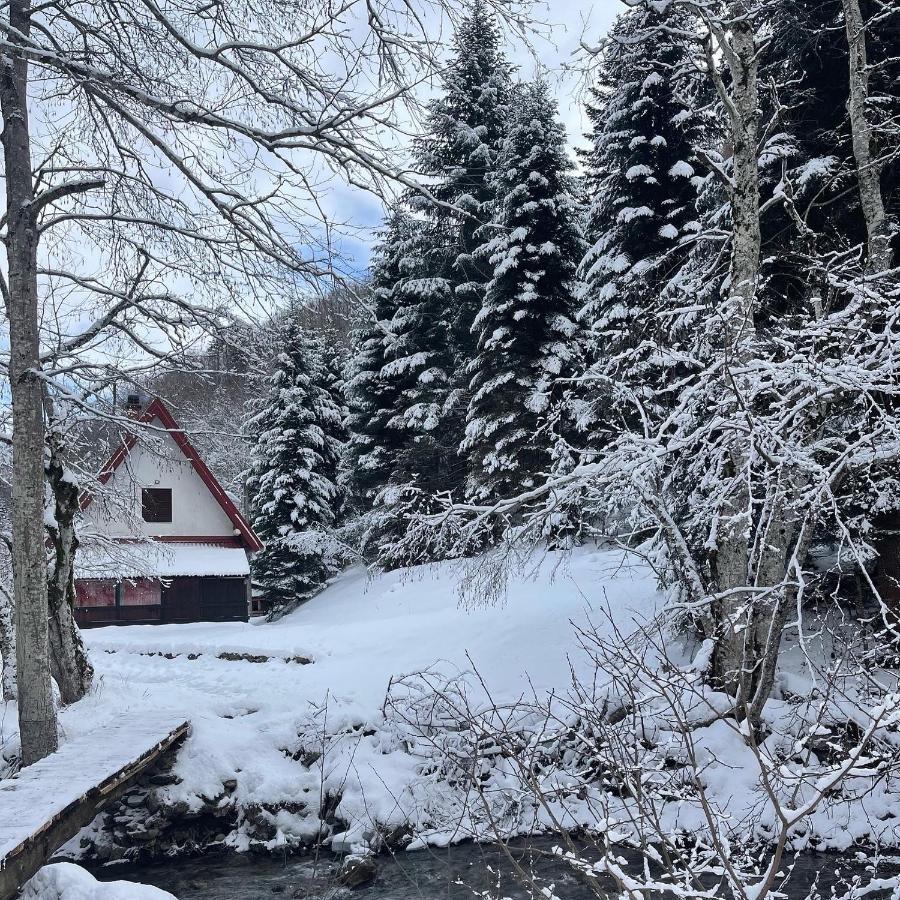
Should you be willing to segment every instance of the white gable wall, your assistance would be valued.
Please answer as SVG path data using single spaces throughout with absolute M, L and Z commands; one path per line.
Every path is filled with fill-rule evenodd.
M 106 502 L 98 495 L 85 511 L 85 517 L 96 532 L 106 535 L 120 537 L 210 536 L 221 537 L 234 537 L 233 525 L 202 479 L 170 435 L 153 433 L 140 439 L 106 484 L 105 493 L 113 493 L 119 502 Z M 172 523 L 145 523 L 141 514 L 141 489 L 145 487 L 170 488 L 172 492 Z M 162 427 L 156 419 L 151 425 Z

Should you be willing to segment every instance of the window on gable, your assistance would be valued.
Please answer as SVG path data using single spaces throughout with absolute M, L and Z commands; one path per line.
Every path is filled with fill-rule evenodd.
M 172 523 L 172 490 L 168 488 L 142 488 L 142 516 L 144 521 L 152 523 Z

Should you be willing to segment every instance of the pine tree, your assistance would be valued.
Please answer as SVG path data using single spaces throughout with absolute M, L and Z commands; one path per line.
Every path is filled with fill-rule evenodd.
M 453 480 L 447 466 L 459 465 L 455 447 L 445 441 L 446 406 L 452 369 L 452 358 L 447 337 L 450 306 L 447 284 L 443 279 L 421 277 L 431 245 L 422 236 L 423 221 L 401 207 L 392 214 L 371 270 L 375 322 L 359 336 L 357 354 L 351 367 L 348 389 L 350 404 L 348 458 L 354 488 L 366 516 L 362 538 L 363 550 L 374 548 L 379 563 L 388 569 L 402 562 L 393 555 L 393 544 L 405 530 L 407 517 L 427 506 L 424 499 L 443 490 Z
M 591 247 L 582 264 L 581 272 L 585 287 L 580 318 L 592 336 L 593 351 L 609 375 L 636 363 L 619 357 L 647 340 L 642 358 L 652 356 L 652 343 L 665 337 L 654 333 L 660 323 L 649 313 L 669 277 L 685 259 L 685 244 L 699 228 L 695 206 L 698 165 L 695 152 L 702 135 L 702 120 L 684 91 L 689 52 L 661 26 L 688 28 L 683 19 L 650 3 L 619 16 L 613 27 L 587 112 L 592 126 L 590 152 L 584 157 L 590 205 L 586 230 Z
M 397 308 L 395 292 L 403 277 L 404 260 L 413 226 L 412 220 L 402 208 L 397 208 L 386 224 L 370 270 L 372 310 L 369 323 L 354 334 L 353 355 L 349 365 L 347 390 L 349 411 L 347 423 L 348 432 L 347 457 L 352 492 L 363 511 L 370 509 L 376 496 L 389 481 L 402 443 L 400 430 L 388 426 L 399 405 L 399 384 L 382 371 L 388 360 L 388 349 Z
M 468 495 L 483 503 L 511 496 L 531 486 L 550 469 L 556 439 L 546 422 L 554 396 L 554 380 L 572 371 L 576 327 L 572 319 L 577 266 L 584 249 L 573 192 L 572 165 L 565 150 L 565 133 L 544 81 L 521 87 L 516 96 L 516 111 L 502 147 L 492 185 L 499 199 L 490 238 L 477 253 L 490 264 L 492 275 L 481 310 L 473 323 L 478 352 L 472 366 L 471 392 L 463 450 L 469 457 Z
M 453 389 L 454 360 L 449 337 L 452 303 L 447 280 L 429 276 L 430 242 L 421 232 L 421 220 L 405 243 L 399 278 L 392 291 L 396 308 L 385 343 L 385 361 L 379 380 L 388 386 L 394 403 L 386 427 L 391 436 L 392 464 L 390 474 L 375 499 L 380 546 L 379 561 L 386 568 L 426 561 L 427 554 L 393 545 L 405 534 L 410 516 L 436 511 L 435 496 L 451 491 L 460 481 L 457 428 L 451 427 L 456 399 Z
M 430 221 L 434 251 L 429 260 L 432 275 L 446 278 L 452 294 L 451 338 L 459 364 L 464 368 L 475 354 L 471 325 L 482 303 L 484 287 L 491 275 L 485 260 L 475 253 L 482 242 L 481 227 L 491 219 L 495 197 L 491 176 L 503 140 L 509 100 L 511 68 L 503 53 L 500 29 L 483 0 L 474 0 L 469 16 L 460 25 L 454 37 L 453 55 L 443 80 L 443 95 L 431 103 L 424 136 L 416 143 L 416 158 L 422 172 L 436 180 L 432 189 L 436 198 L 454 209 L 417 202 Z
M 406 383 L 407 404 L 402 420 L 411 437 L 405 466 L 407 473 L 442 475 L 439 490 L 454 491 L 461 487 L 465 465 L 454 457 L 463 436 L 469 366 L 475 351 L 472 323 L 481 306 L 490 271 L 486 260 L 477 256 L 483 225 L 491 219 L 495 197 L 491 177 L 503 135 L 510 85 L 510 67 L 503 54 L 500 29 L 483 0 L 474 0 L 471 11 L 455 33 L 451 60 L 443 78 L 443 94 L 431 102 L 423 136 L 414 144 L 417 167 L 432 180 L 431 191 L 440 204 L 415 195 L 407 199 L 419 218 L 415 255 L 415 273 L 409 272 L 403 290 L 403 301 L 398 307 L 396 361 L 394 366 Z M 417 387 L 409 385 L 409 377 L 423 356 L 437 352 L 442 358 L 440 377 L 430 363 L 423 368 L 425 380 Z M 434 437 L 440 434 L 440 447 L 435 449 Z M 399 471 L 394 484 L 404 482 Z
M 329 371 L 320 340 L 305 332 L 291 315 L 285 325 L 267 396 L 260 400 L 256 413 L 245 427 L 253 442 L 247 481 L 253 525 L 265 546 L 253 559 L 253 582 L 261 589 L 275 616 L 283 615 L 314 594 L 338 568 L 340 558 L 332 535 L 343 501 L 343 492 L 337 481 L 345 437 L 344 426 L 345 411 L 340 397 L 335 394 L 334 372 Z
M 385 360 L 376 382 L 387 400 L 381 408 L 392 413 L 385 421 L 383 457 L 391 469 L 376 471 L 370 485 L 382 565 L 391 566 L 419 561 L 427 557 L 393 545 L 407 531 L 410 518 L 435 509 L 435 496 L 461 492 L 465 477 L 465 461 L 459 454 L 466 414 L 469 365 L 474 354 L 473 321 L 481 305 L 490 274 L 487 260 L 474 254 L 481 241 L 480 230 L 493 213 L 494 191 L 491 176 L 502 139 L 508 99 L 510 68 L 503 55 L 499 28 L 482 0 L 475 0 L 470 13 L 456 32 L 451 60 L 444 75 L 442 95 L 431 103 L 423 135 L 415 144 L 416 167 L 430 179 L 430 190 L 440 204 L 414 194 L 405 198 L 411 224 L 388 267 L 374 274 L 389 288 L 394 311 L 381 348 Z

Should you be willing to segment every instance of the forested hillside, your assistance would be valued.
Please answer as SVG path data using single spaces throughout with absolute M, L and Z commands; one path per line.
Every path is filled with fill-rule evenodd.
M 154 811 L 180 853 L 182 803 L 219 842 L 218 810 L 229 808 L 228 846 L 380 848 L 554 831 L 557 857 L 596 897 L 785 900 L 789 850 L 899 847 L 900 718 L 900 4 L 895 0 L 625 0 L 599 29 L 552 1 L 544 14 L 525 0 L 259 0 L 83 2 L 14 0 L 0 11 L 3 215 L 0 344 L 0 681 L 20 730 L 0 734 L 9 773 L 54 753 L 61 739 L 57 711 L 80 723 L 104 720 L 103 673 L 120 680 L 122 703 L 182 679 L 200 655 L 209 686 L 173 690 L 172 711 L 199 718 L 219 686 L 244 698 L 290 667 L 285 689 L 226 710 L 184 746 L 182 795 L 171 781 Z M 145 542 L 232 550 L 229 570 L 182 572 L 197 600 L 188 618 L 163 618 L 167 574 L 142 573 L 160 628 L 127 627 L 85 642 L 76 623 L 79 579 L 120 616 L 132 570 L 78 575 L 92 542 L 118 550 Z M 176 530 L 167 473 L 132 483 L 124 502 L 98 462 L 150 438 L 174 441 L 193 480 L 183 507 L 211 492 L 222 531 Z M 198 579 L 225 578 L 238 620 L 263 610 L 269 621 L 206 629 Z M 371 771 L 354 782 L 380 801 L 372 812 L 326 766 L 353 762 L 363 746 Z M 461 641 L 504 656 L 496 695 Z M 898 879 L 863 884 L 861 873 L 835 900 L 898 892 Z M 92 532 L 87 507 L 100 496 L 125 518 Z M 539 670 L 545 632 L 559 661 L 552 680 L 529 682 L 526 669 Z M 308 624 L 321 631 L 315 655 L 283 649 Z M 370 586 L 395 621 L 376 629 L 365 591 Z M 163 428 L 140 416 L 152 396 L 172 410 Z M 417 653 L 428 649 L 460 662 L 452 676 Z M 423 596 L 407 581 L 429 573 L 440 595 Z M 565 24 L 566 57 L 561 66 L 547 46 Z M 538 882 L 518 868 L 531 896 L 562 897 Z M 210 776 L 220 728 L 230 755 Z M 365 714 L 347 710 L 364 683 Z M 212 610 L 226 589 L 206 581 Z M 582 112 L 586 134 L 566 133 Z M 110 826 L 112 845 L 134 836 Z M 626 587 L 612 571 L 639 572 Z M 246 763 L 264 745 L 266 766 Z M 335 699 L 330 671 L 348 691 Z
M 898 13 L 874 4 L 780 0 L 757 4 L 738 26 L 703 3 L 635 4 L 618 17 L 602 48 L 587 55 L 589 133 L 576 165 L 548 83 L 524 81 L 509 64 L 501 32 L 486 4 L 476 3 L 457 33 L 442 83 L 414 146 L 414 168 L 427 177 L 430 199 L 413 190 L 398 198 L 387 216 L 368 281 L 367 315 L 353 332 L 337 400 L 349 408 L 341 482 L 347 493 L 338 518 L 350 553 L 385 568 L 472 554 L 505 542 L 545 542 L 564 547 L 595 537 L 620 540 L 652 558 L 673 601 L 690 610 L 691 627 L 716 640 L 714 670 L 757 709 L 770 692 L 781 624 L 797 599 L 840 590 L 844 599 L 878 600 L 880 530 L 896 508 L 894 334 L 900 132 L 897 128 Z M 848 579 L 814 569 L 810 550 L 839 544 Z M 752 674 L 734 675 L 739 655 L 752 654 Z M 884 595 L 883 625 L 892 623 L 890 590 Z

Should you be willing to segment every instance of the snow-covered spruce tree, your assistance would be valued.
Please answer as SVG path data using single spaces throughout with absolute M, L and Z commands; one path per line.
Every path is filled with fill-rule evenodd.
M 398 282 L 394 285 L 393 299 L 397 306 L 385 343 L 385 362 L 379 378 L 393 400 L 392 414 L 385 423 L 391 438 L 392 469 L 374 500 L 380 566 L 388 568 L 428 561 L 435 550 L 402 541 L 411 518 L 436 511 L 435 497 L 452 492 L 463 480 L 462 461 L 458 453 L 458 428 L 453 425 L 458 415 L 458 400 L 453 385 L 455 359 L 449 338 L 453 312 L 452 293 L 448 280 L 428 274 L 436 268 L 433 257 L 444 252 L 434 244 L 426 223 L 415 221 L 409 239 L 404 241 Z
M 349 408 L 347 402 L 348 389 L 347 376 L 349 361 L 349 348 L 339 345 L 332 330 L 325 329 L 320 332 L 314 331 L 318 345 L 322 348 L 322 356 L 324 372 L 323 384 L 340 409 L 341 417 L 341 426 L 339 430 L 341 445 L 337 482 L 339 489 L 338 503 L 334 506 L 335 525 L 342 528 L 354 512 L 354 497 L 347 476 L 347 453 Z M 306 330 L 310 330 L 309 325 L 303 325 Z
M 455 32 L 452 57 L 443 79 L 443 94 L 432 102 L 423 136 L 416 143 L 416 158 L 420 171 L 434 179 L 433 196 L 452 207 L 437 206 L 413 197 L 416 206 L 432 221 L 431 238 L 443 252 L 432 256 L 432 275 L 446 278 L 452 290 L 451 340 L 462 370 L 476 352 L 471 325 L 481 306 L 485 285 L 491 274 L 486 260 L 475 253 L 482 242 L 482 226 L 491 219 L 496 197 L 491 177 L 504 135 L 511 83 L 511 68 L 503 53 L 501 29 L 483 0 L 473 0 L 471 11 Z
M 674 34 L 692 28 L 686 14 L 653 4 L 638 6 L 619 16 L 610 33 L 586 110 L 591 124 L 589 151 L 584 154 L 585 183 L 588 205 L 586 237 L 591 246 L 579 270 L 584 284 L 579 319 L 587 333 L 587 349 L 598 368 L 588 380 L 588 409 L 583 423 L 592 433 L 589 444 L 603 443 L 603 430 L 617 427 L 607 384 L 629 368 L 631 377 L 652 378 L 649 369 L 659 367 L 666 354 L 659 349 L 669 341 L 669 322 L 658 311 L 660 296 L 669 279 L 683 263 L 690 241 L 699 228 L 696 204 L 697 176 L 703 172 L 696 155 L 704 133 L 704 116 L 698 111 L 690 48 Z
M 498 198 L 489 238 L 477 254 L 489 262 L 492 274 L 480 312 L 471 327 L 477 339 L 477 354 L 472 363 L 471 395 L 462 450 L 468 457 L 468 496 L 479 502 L 492 502 L 530 488 L 551 470 L 556 434 L 549 421 L 560 392 L 555 379 L 572 374 L 577 347 L 573 317 L 577 267 L 584 250 L 564 129 L 557 117 L 556 104 L 543 80 L 520 87 L 515 94 L 515 109 L 498 160 L 492 186 Z
M 352 355 L 348 366 L 347 387 L 348 419 L 347 468 L 352 494 L 363 512 L 370 510 L 375 498 L 388 482 L 394 469 L 397 454 L 402 444 L 402 431 L 388 425 L 399 407 L 398 379 L 387 377 L 383 370 L 388 360 L 387 350 L 397 306 L 395 293 L 403 277 L 403 262 L 413 223 L 406 211 L 398 206 L 387 221 L 370 270 L 371 298 L 368 320 L 353 336 Z
M 270 605 L 271 616 L 280 617 L 313 595 L 340 566 L 340 549 L 331 534 L 343 503 L 343 491 L 338 482 L 339 467 L 345 441 L 343 400 L 335 394 L 333 373 L 329 371 L 320 341 L 305 331 L 290 316 L 284 327 L 281 349 L 276 358 L 268 394 L 257 402 L 255 415 L 247 422 L 246 431 L 253 443 L 247 485 L 253 527 L 266 547 L 253 558 L 253 581 Z
M 391 364 L 384 377 L 399 380 L 404 398 L 392 423 L 406 434 L 405 446 L 390 480 L 394 496 L 444 491 L 461 492 L 465 477 L 464 461 L 456 457 L 464 432 L 469 365 L 475 351 L 472 323 L 481 306 L 490 271 L 487 260 L 476 255 L 483 225 L 491 219 L 495 197 L 491 177 L 504 130 L 510 82 L 510 68 L 503 54 L 499 27 L 483 0 L 474 0 L 469 15 L 461 22 L 454 37 L 453 52 L 443 79 L 443 94 L 431 103 L 423 134 L 415 143 L 416 168 L 431 179 L 436 204 L 414 195 L 407 198 L 417 220 L 415 242 L 399 299 Z
M 412 497 L 421 491 L 415 484 L 420 466 L 432 471 L 425 442 L 430 440 L 431 421 L 417 416 L 429 390 L 440 396 L 446 391 L 448 363 L 445 354 L 411 353 L 406 348 L 428 343 L 430 336 L 413 313 L 422 311 L 423 296 L 406 297 L 406 284 L 420 262 L 418 255 L 421 245 L 416 232 L 422 222 L 413 218 L 405 206 L 398 204 L 386 223 L 370 271 L 372 293 L 368 322 L 353 335 L 354 344 L 347 369 L 348 435 L 343 477 L 353 506 L 361 514 L 357 523 L 355 543 L 364 556 L 387 568 L 403 563 L 393 557 L 394 542 L 403 532 Z M 409 304 L 406 314 L 398 316 L 398 306 Z
M 848 247 L 847 225 L 854 229 L 861 225 L 850 210 L 859 204 L 847 186 L 854 170 L 846 110 L 848 77 L 846 40 L 841 33 L 841 0 L 778 0 L 768 5 L 766 20 L 772 36 L 768 51 L 763 57 L 761 105 L 771 126 L 761 160 L 761 190 L 770 195 L 776 187 L 787 202 L 769 204 L 760 217 L 763 244 L 762 281 L 758 318 L 762 326 L 768 318 L 775 330 L 785 316 L 803 316 L 812 296 L 822 297 L 827 276 L 825 270 L 810 263 L 818 252 Z
M 502 52 L 500 31 L 486 4 L 476 0 L 455 34 L 452 57 L 444 74 L 442 95 L 431 103 L 425 129 L 415 145 L 416 168 L 429 178 L 437 204 L 413 194 L 406 199 L 414 222 L 397 262 L 392 300 L 396 308 L 384 349 L 386 362 L 378 382 L 395 405 L 387 426 L 395 433 L 391 443 L 392 468 L 375 499 L 375 514 L 379 522 L 379 563 L 388 567 L 423 561 L 442 553 L 438 548 L 398 543 L 412 518 L 435 510 L 436 495 L 462 495 L 467 467 L 458 452 L 464 433 L 470 363 L 476 348 L 471 326 L 480 308 L 490 273 L 488 259 L 475 254 L 482 240 L 482 229 L 493 213 L 495 195 L 491 177 L 503 135 L 510 85 L 510 68 Z

